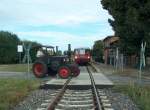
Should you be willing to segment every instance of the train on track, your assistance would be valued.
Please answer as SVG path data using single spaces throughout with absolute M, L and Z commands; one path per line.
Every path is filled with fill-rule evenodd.
M 86 64 L 90 62 L 91 60 L 91 55 L 90 48 L 77 48 L 75 49 L 74 50 L 74 61 L 78 64 Z

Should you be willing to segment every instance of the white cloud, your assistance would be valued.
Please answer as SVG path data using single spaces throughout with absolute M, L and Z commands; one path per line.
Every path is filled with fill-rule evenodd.
M 93 34 L 95 35 L 81 36 L 75 35 L 67 33 L 61 32 L 47 32 L 36 31 L 32 32 L 18 32 L 17 34 L 22 37 L 19 38 L 24 39 L 28 38 L 28 39 L 36 41 L 36 39 L 38 39 L 38 43 L 39 42 L 46 45 L 51 45 L 56 46 L 56 45 L 60 46 L 62 50 L 68 49 L 67 48 L 67 44 L 71 43 L 73 48 L 80 47 L 88 47 L 86 46 L 92 47 L 92 46 L 94 42 L 94 41 L 99 40 L 104 38 L 106 36 L 103 36 L 104 33 L 99 34 L 97 33 Z
M 100 1 L 98 0 L 53 0 L 12 0 L 14 1 L 6 0 L 1 0 L 0 9 L 1 14 L 0 17 L 0 22 L 4 23 L 17 24 L 28 24 L 41 25 L 48 24 L 65 25 L 78 24 L 86 22 L 104 21 L 106 22 L 108 17 L 110 17 L 107 13 L 107 12 L 103 10 L 100 4 Z
M 101 5 L 100 4 L 100 0 L 1 0 L 0 7 L 0 29 L 9 30 L 7 31 L 12 31 L 17 34 L 22 39 L 33 40 L 39 42 L 43 44 L 52 45 L 57 45 L 61 46 L 63 50 L 66 48 L 68 43 L 71 43 L 73 47 L 84 46 L 92 46 L 95 40 L 98 40 L 103 38 L 101 37 L 105 37 L 111 33 L 113 33 L 111 29 L 106 27 L 109 25 L 101 26 L 100 29 L 103 27 L 107 30 L 100 30 L 100 32 L 99 32 L 85 36 L 76 35 L 75 33 L 70 34 L 65 31 L 66 32 L 52 32 L 49 30 L 50 32 L 34 31 L 34 29 L 31 30 L 34 32 L 24 32 L 24 29 L 19 27 L 33 26 L 31 27 L 50 25 L 63 26 L 74 26 L 79 25 L 79 28 L 81 23 L 96 23 L 102 24 L 100 23 L 106 24 L 107 20 L 110 16 L 111 15 L 108 15 L 107 11 L 103 10 Z M 20 32 L 17 31 L 19 30 Z

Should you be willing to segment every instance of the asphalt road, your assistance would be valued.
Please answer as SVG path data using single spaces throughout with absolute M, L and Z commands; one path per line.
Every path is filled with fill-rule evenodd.
M 50 80 L 52 78 L 57 76 L 52 76 L 54 77 L 50 76 L 46 76 L 45 78 L 36 78 L 31 71 L 31 73 L 26 73 L 28 72 L 24 73 L 26 72 L 0 72 L 0 78 L 13 78 L 26 79 L 39 79 L 45 82 L 46 81 Z M 85 66 L 81 66 L 79 67 L 81 72 L 83 73 L 87 72 L 86 67 Z
M 0 78 L 10 78 L 23 79 L 28 79 L 37 80 L 37 79 L 42 81 L 43 83 L 51 79 L 53 77 L 49 76 L 48 76 L 44 78 L 37 78 L 32 74 L 34 73 L 28 73 L 14 72 L 0 72 Z
M 17 72 L 0 72 L 0 78 L 7 78 L 11 77 L 12 78 L 27 78 L 28 77 L 33 78 L 33 75 L 31 73 Z

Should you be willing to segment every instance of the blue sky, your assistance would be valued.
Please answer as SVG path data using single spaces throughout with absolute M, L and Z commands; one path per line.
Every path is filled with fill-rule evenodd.
M 20 39 L 25 40 L 29 40 L 36 41 L 45 45 L 48 45 L 59 46 L 59 48 L 63 50 L 67 49 L 67 43 L 71 43 L 73 48 L 80 47 L 91 47 L 94 43 L 94 41 L 102 39 L 107 36 L 109 35 L 113 35 L 114 33 L 111 27 L 108 22 L 108 18 L 112 18 L 111 17 L 107 12 L 106 10 L 102 9 L 102 7 L 100 3 L 100 0 L 1 0 L 0 3 L 0 30 L 5 30 L 10 31 L 17 34 Z

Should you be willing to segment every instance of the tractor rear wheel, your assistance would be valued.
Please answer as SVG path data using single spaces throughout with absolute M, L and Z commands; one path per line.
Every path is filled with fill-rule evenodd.
M 58 74 L 61 78 L 66 79 L 71 75 L 71 73 L 70 69 L 66 66 L 61 66 L 58 70 Z
M 40 61 L 38 61 L 34 63 L 33 66 L 33 71 L 34 75 L 38 78 L 40 78 L 44 77 L 47 73 L 48 71 L 47 66 L 44 62 Z

